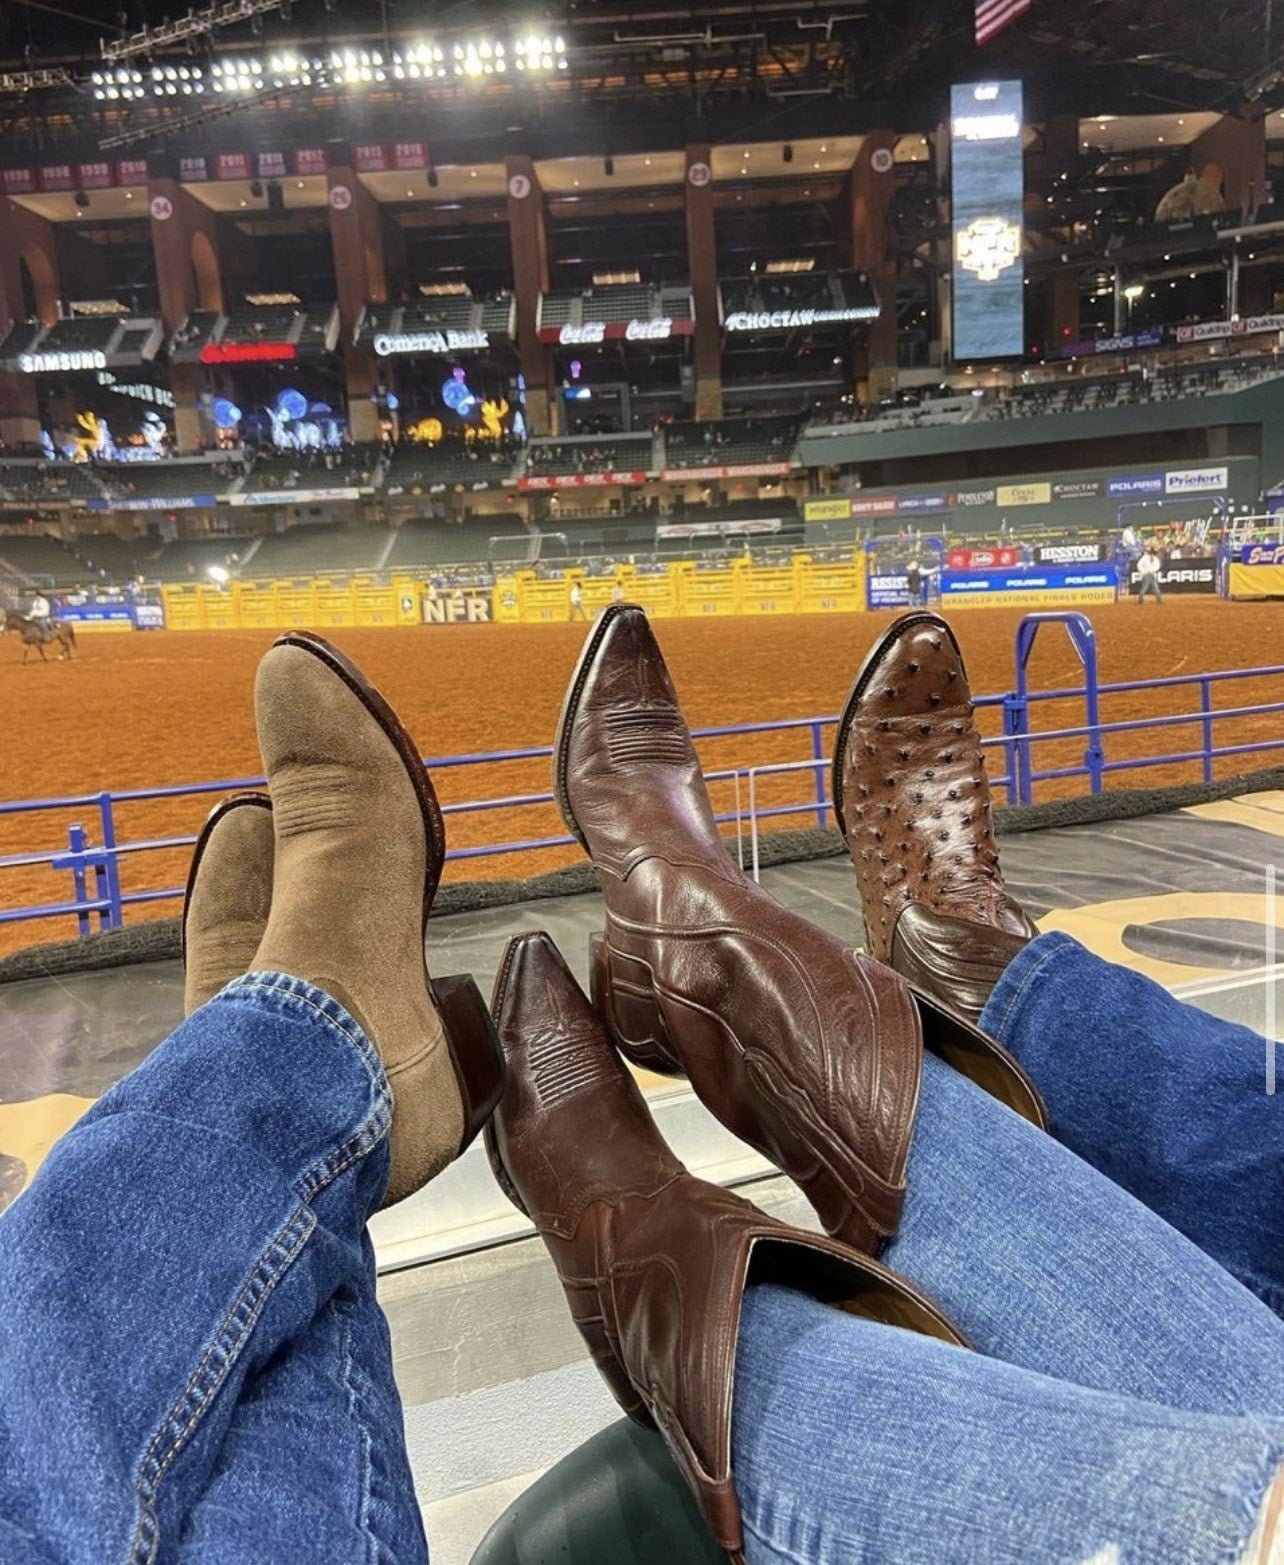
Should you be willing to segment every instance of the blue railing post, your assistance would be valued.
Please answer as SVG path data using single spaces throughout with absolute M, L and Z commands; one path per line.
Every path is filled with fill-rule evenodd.
M 1214 736 L 1213 729 L 1211 680 L 1206 675 L 1199 680 L 1200 688 L 1201 710 L 1203 717 L 1202 728 L 1204 753 L 1203 760 L 1203 778 L 1206 783 L 1213 782 L 1213 760 Z
M 122 928 L 124 922 L 112 796 L 109 791 L 103 791 L 98 796 L 101 826 L 101 843 L 104 861 L 108 907 L 105 928 Z
M 1093 794 L 1101 793 L 1104 785 L 1104 755 L 1100 733 L 1098 663 L 1094 627 L 1085 615 L 1074 611 L 1041 611 L 1024 616 L 1017 628 L 1015 651 L 1017 694 L 1024 701 L 1027 695 L 1027 676 L 1028 662 L 1041 626 L 1048 623 L 1064 624 L 1084 671 L 1084 694 L 1088 734 L 1088 742 L 1084 752 L 1084 768 Z M 1021 803 L 1032 803 L 1033 772 L 1029 762 L 1030 740 L 1026 738 L 1018 743 L 1023 758 Z
M 1003 717 L 1007 766 L 1008 806 L 1030 803 L 1029 760 L 1027 733 L 1028 729 L 1028 702 L 1023 693 L 1009 692 L 1003 698 Z
M 814 781 L 815 797 L 817 802 L 816 821 L 819 829 L 825 830 L 827 822 L 827 798 L 825 784 L 826 767 L 823 734 L 823 723 L 819 720 L 811 723 L 812 749 L 813 756 L 819 764 L 814 769 Z
M 69 826 L 68 839 L 70 853 L 74 856 L 71 867 L 74 887 L 74 899 L 77 904 L 87 904 L 90 900 L 86 891 L 85 860 L 79 856 L 84 854 L 87 846 L 87 839 L 83 826 L 77 823 Z M 77 915 L 79 939 L 87 939 L 91 932 L 91 921 L 88 911 L 79 911 Z

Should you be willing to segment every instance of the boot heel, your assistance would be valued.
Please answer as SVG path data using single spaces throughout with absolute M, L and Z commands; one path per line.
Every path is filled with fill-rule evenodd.
M 459 1148 L 461 1153 L 476 1136 L 491 1115 L 502 1096 L 505 1078 L 505 1058 L 492 1018 L 471 974 L 462 974 L 435 979 L 430 983 L 431 991 L 443 1028 L 464 1107 L 464 1129 Z
M 670 1041 L 661 1005 L 655 993 L 651 971 L 645 963 L 611 950 L 604 935 L 590 938 L 591 1000 L 620 1051 L 635 1065 L 660 1074 L 680 1076 L 686 1074 Z

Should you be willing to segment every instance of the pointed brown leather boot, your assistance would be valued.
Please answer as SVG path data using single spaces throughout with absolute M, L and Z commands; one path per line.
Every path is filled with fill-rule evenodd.
M 250 970 L 266 926 L 271 905 L 274 840 L 270 800 L 263 794 L 246 793 L 226 798 L 210 813 L 195 844 L 186 889 L 182 921 L 182 946 L 185 980 L 184 1011 L 187 1016 L 207 1002 L 228 983 Z
M 969 1020 L 978 1019 L 1004 967 L 1038 931 L 1004 887 L 993 828 L 990 792 L 963 659 L 949 625 L 938 616 L 925 610 L 903 616 L 892 625 L 867 656 L 846 704 L 836 740 L 833 776 L 833 804 L 856 870 L 864 920 L 866 950 Z
M 388 1206 L 417 1190 L 463 1150 L 488 1117 L 502 1089 L 502 1056 L 487 1010 L 470 976 L 428 982 L 424 950 L 426 923 L 444 859 L 444 830 L 435 792 L 409 735 L 383 698 L 346 657 L 321 637 L 294 631 L 277 640 L 260 664 L 255 693 L 259 742 L 271 792 L 276 839 L 272 911 L 252 967 L 302 977 L 336 998 L 358 1022 L 383 1060 L 394 1098 Z
M 606 609 L 591 634 L 569 691 L 558 735 L 555 788 L 566 821 L 590 853 L 607 904 L 606 931 L 594 950 L 593 995 L 622 1051 L 638 1065 L 688 1076 L 701 1101 L 734 1133 L 755 1147 L 802 1186 L 829 1233 L 873 1254 L 896 1232 L 904 1197 L 904 1176 L 920 1085 L 923 1011 L 932 1048 L 990 1062 L 995 1045 L 911 992 L 902 980 L 777 903 L 733 863 L 718 833 L 697 759 L 662 656 L 642 609 L 625 605 Z
M 534 1221 L 554 1261 L 577 1327 L 618 1402 L 633 1419 L 658 1426 L 720 1545 L 741 1562 L 744 1541 L 731 1461 L 732 1392 L 741 1303 L 747 1284 L 774 1280 L 858 1315 L 966 1345 L 941 1312 L 912 1286 L 842 1244 L 783 1225 L 732 1194 L 692 1177 L 665 1146 L 630 1075 L 549 937 L 537 932 L 509 940 L 491 1004 L 508 1062 L 507 1088 L 485 1137 L 492 1164 L 507 1195 Z

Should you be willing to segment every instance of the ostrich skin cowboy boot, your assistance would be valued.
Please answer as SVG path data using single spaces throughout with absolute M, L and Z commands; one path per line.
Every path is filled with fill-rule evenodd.
M 930 1046 L 952 1059 L 977 1057 L 988 1070 L 996 1046 L 928 1001 L 920 1002 L 904 981 L 777 903 L 734 864 L 719 835 L 692 742 L 662 657 L 643 610 L 625 604 L 605 610 L 590 635 L 567 697 L 557 740 L 555 790 L 565 819 L 593 860 L 606 903 L 606 929 L 593 951 L 593 996 L 621 1050 L 637 1065 L 687 1076 L 700 1099 L 730 1129 L 799 1183 L 830 1234 L 874 1254 L 897 1230 L 904 1197 L 904 1175 L 918 1099 L 925 1023 Z M 1024 1078 L 1016 1077 L 1013 1096 L 1025 1090 Z
M 485 1135 L 492 1166 L 505 1193 L 535 1223 L 558 1271 L 575 1324 L 617 1401 L 630 1417 L 660 1429 L 716 1540 L 737 1561 L 743 1561 L 743 1533 L 731 1462 L 732 1393 L 741 1304 L 746 1286 L 765 1280 L 783 1284 L 848 1312 L 965 1346 L 965 1341 L 928 1299 L 883 1267 L 834 1241 L 784 1225 L 732 1194 L 693 1177 L 670 1153 L 599 1019 L 547 935 L 533 932 L 508 941 L 491 1005 L 507 1059 L 507 1088 Z
M 275 854 L 271 914 L 251 967 L 302 977 L 328 993 L 349 1011 L 379 1053 L 392 1088 L 391 1171 L 385 1206 L 416 1191 L 459 1154 L 480 1129 L 502 1092 L 503 1057 L 486 1007 L 470 976 L 428 981 L 425 965 L 425 927 L 444 861 L 444 825 L 431 783 L 408 733 L 384 699 L 344 655 L 317 635 L 294 631 L 278 639 L 260 663 L 255 693 L 258 736 L 273 805 Z
M 224 986 L 250 969 L 266 928 L 272 899 L 274 839 L 270 800 L 263 794 L 245 793 L 225 799 L 210 813 L 195 844 L 186 889 L 182 919 L 182 951 L 185 977 L 184 1014 L 189 1015 L 216 995 Z
M 1004 886 L 993 828 L 990 793 L 963 660 L 949 624 L 931 612 L 915 612 L 898 619 L 870 651 L 853 686 L 839 726 L 833 766 L 833 805 L 856 871 L 863 912 L 866 951 L 963 1016 L 976 1020 L 1006 965 L 1038 931 Z

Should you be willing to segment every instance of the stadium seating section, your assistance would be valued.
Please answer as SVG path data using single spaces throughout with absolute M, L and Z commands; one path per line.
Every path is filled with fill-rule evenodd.
M 646 472 L 653 468 L 653 444 L 650 435 L 639 437 L 600 437 L 570 441 L 532 441 L 528 449 L 527 470 L 531 476 L 564 476 L 613 472 Z
M 382 527 L 340 527 L 322 524 L 296 526 L 283 533 L 268 535 L 244 562 L 242 575 L 262 578 L 336 574 L 367 574 L 378 568 L 389 543 L 388 530 Z
M 50 579 L 59 583 L 75 578 L 83 569 L 81 563 L 57 539 L 35 532 L 25 535 L 0 533 L 0 594 L 4 594 L 5 582 L 21 583 L 24 577 L 42 581 Z
M 86 316 L 63 319 L 51 326 L 39 343 L 39 352 L 79 352 L 99 350 L 105 353 L 122 332 L 122 323 L 119 317 Z
M 554 290 L 542 295 L 540 303 L 540 323 L 543 328 L 558 328 L 570 324 L 598 323 L 623 325 L 632 320 L 648 320 L 664 316 L 688 320 L 693 314 L 689 286 L 682 283 L 659 285 L 637 283 L 588 287 L 582 290 Z
M 103 491 L 90 466 L 66 461 L 7 462 L 0 455 L 0 498 L 27 504 L 56 504 L 102 497 Z
M 93 470 L 106 495 L 116 499 L 182 497 L 226 494 L 242 475 L 242 468 L 227 461 L 215 462 L 163 461 L 151 463 L 97 464 Z
M 434 447 L 406 440 L 397 447 L 388 464 L 383 481 L 389 495 L 427 493 L 460 485 L 477 488 L 494 486 L 512 479 L 521 455 L 521 446 L 510 443 L 471 443 L 451 440 Z
M 673 469 L 787 462 L 791 459 L 800 421 L 795 418 L 763 418 L 671 424 L 665 431 L 666 467 Z

